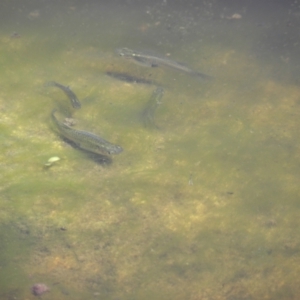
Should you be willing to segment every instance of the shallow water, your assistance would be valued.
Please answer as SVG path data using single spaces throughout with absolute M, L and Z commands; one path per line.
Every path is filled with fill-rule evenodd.
M 300 144 L 298 131 L 300 110 L 299 65 L 299 40 L 300 6 L 293 2 L 261 2 L 219 1 L 113 1 L 108 4 L 89 1 L 28 1 L 5 1 L 1 4 L 0 51 L 0 137 L 1 141 L 0 234 L 0 299 L 33 299 L 29 288 L 36 283 L 45 283 L 50 289 L 43 299 L 286 299 L 298 299 L 299 289 L 299 208 Z M 50 115 L 53 107 L 75 120 L 77 128 L 95 133 L 107 140 L 124 148 L 124 152 L 103 163 L 71 146 L 59 137 L 53 129 Z M 117 56 L 114 51 L 122 47 L 150 51 L 166 56 L 214 77 L 212 81 L 202 81 L 189 75 L 164 68 L 145 68 Z M 156 129 L 146 129 L 140 117 L 156 86 L 129 83 L 107 76 L 105 72 L 120 72 L 150 80 L 163 87 L 165 92 L 155 116 Z M 73 112 L 67 97 L 59 90 L 43 86 L 50 79 L 69 86 L 81 101 L 82 109 Z M 62 159 L 49 167 L 43 166 L 54 155 Z

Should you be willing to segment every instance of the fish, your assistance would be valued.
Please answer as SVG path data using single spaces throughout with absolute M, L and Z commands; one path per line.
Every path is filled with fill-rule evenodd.
M 146 80 L 148 79 L 136 77 L 126 73 L 121 73 L 117 72 L 107 71 L 106 74 L 111 77 L 115 78 L 119 80 L 131 83 L 151 84 L 152 84 L 152 80 Z
M 121 56 L 121 57 L 134 60 L 137 63 L 143 66 L 148 67 L 157 67 L 164 66 L 180 71 L 184 72 L 190 75 L 199 77 L 203 79 L 211 79 L 213 78 L 209 75 L 193 70 L 186 66 L 180 63 L 170 59 L 140 52 L 126 48 L 120 48 L 116 50 L 117 55 Z
M 157 109 L 160 104 L 162 103 L 161 98 L 163 97 L 164 93 L 164 89 L 160 87 L 157 87 L 153 92 L 144 109 L 141 114 L 143 122 L 145 127 L 157 127 L 155 123 L 155 118 L 154 116 Z
M 61 135 L 68 140 L 74 143 L 78 148 L 94 153 L 102 155 L 106 155 L 117 154 L 121 153 L 123 150 L 122 146 L 115 145 L 96 135 L 92 133 L 86 131 L 80 130 L 75 129 L 61 122 L 56 118 L 55 114 L 56 110 L 54 109 L 51 114 L 52 119 Z
M 81 104 L 74 92 L 68 87 L 70 86 L 65 86 L 54 81 L 50 81 L 46 83 L 45 86 L 54 86 L 59 88 L 67 95 L 71 102 L 72 107 L 75 109 L 79 109 L 81 108 Z

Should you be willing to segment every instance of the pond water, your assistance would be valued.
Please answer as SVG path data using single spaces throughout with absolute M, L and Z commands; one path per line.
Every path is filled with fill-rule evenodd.
M 300 5 L 297 1 L 195 1 L 140 1 L 136 0 L 118 1 L 7 1 L 0 3 L 0 112 L 1 165 L 0 206 L 0 299 L 35 299 L 30 288 L 38 282 L 46 285 L 50 290 L 42 295 L 42 299 L 173 299 L 217 299 L 224 300 L 281 299 L 299 299 L 300 224 L 300 151 L 299 128 L 300 124 L 299 49 Z M 62 138 L 51 121 L 52 109 L 59 110 L 58 119 L 73 118 L 74 128 L 91 132 L 124 149 L 122 153 L 105 158 L 82 151 Z M 212 76 L 211 81 L 162 65 L 146 67 L 117 55 L 115 50 L 124 47 L 137 50 L 141 53 L 182 63 L 192 69 Z M 153 110 L 155 126 L 145 127 L 142 117 L 157 86 L 165 90 L 160 102 Z M 68 97 L 58 88 L 44 85 L 53 80 L 69 87 L 81 101 L 81 109 L 73 110 Z M 50 166 L 44 166 L 51 157 L 61 158 Z

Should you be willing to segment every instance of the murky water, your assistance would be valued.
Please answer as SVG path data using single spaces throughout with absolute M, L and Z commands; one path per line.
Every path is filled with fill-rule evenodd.
M 300 154 L 299 127 L 300 123 L 299 50 L 300 5 L 296 2 L 256 4 L 252 2 L 194 1 L 130 1 L 102 3 L 97 1 L 7 1 L 1 3 L 0 52 L 0 137 L 1 141 L 0 232 L 0 299 L 34 299 L 29 288 L 36 283 L 45 283 L 50 289 L 42 299 L 231 299 L 298 299 L 300 205 L 299 198 Z M 124 152 L 104 161 L 72 147 L 54 131 L 50 116 L 53 107 L 76 121 L 75 128 L 90 131 L 124 148 Z M 122 47 L 150 51 L 186 64 L 194 69 L 215 77 L 209 82 L 164 67 L 145 68 L 115 55 L 115 49 Z M 157 85 L 164 87 L 164 96 L 155 113 L 155 128 L 146 128 L 140 117 Z M 73 111 L 65 94 L 58 89 L 43 86 L 50 79 L 69 86 L 81 101 L 82 109 Z M 117 72 L 151 81 L 154 85 L 130 83 L 108 76 L 105 72 Z M 50 167 L 43 166 L 54 155 L 61 159 Z

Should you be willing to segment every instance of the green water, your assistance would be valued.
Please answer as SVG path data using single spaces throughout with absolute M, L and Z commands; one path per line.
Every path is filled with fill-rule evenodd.
M 296 299 L 299 292 L 300 227 L 299 142 L 300 89 L 296 79 L 299 65 L 293 40 L 298 24 L 298 14 L 290 15 L 288 8 L 274 11 L 262 10 L 256 15 L 244 6 L 225 6 L 215 1 L 184 5 L 177 1 L 161 1 L 146 3 L 135 1 L 106 4 L 87 2 L 4 1 L 1 5 L 0 52 L 0 139 L 1 143 L 0 230 L 0 299 L 34 299 L 29 287 L 41 281 L 49 286 L 50 292 L 43 295 L 43 299 L 231 299 Z M 76 120 L 75 128 L 92 132 L 124 148 L 124 152 L 112 157 L 111 162 L 102 164 L 66 143 L 53 130 L 50 114 L 54 107 Z M 206 82 L 182 73 L 162 68 L 144 68 L 118 57 L 113 50 L 121 47 L 152 50 L 213 76 L 214 80 Z M 144 127 L 140 115 L 156 87 L 122 82 L 104 75 L 106 71 L 123 72 L 149 79 L 161 85 L 165 92 L 155 116 L 157 128 L 150 130 Z M 81 101 L 82 108 L 74 113 L 67 98 L 60 90 L 44 87 L 49 79 L 70 86 Z M 274 21 L 287 18 L 294 22 L 287 33 Z M 48 168 L 43 165 L 54 155 L 61 159 Z M 290 34 L 290 44 L 275 38 Z M 233 13 L 241 13 L 242 19 L 229 19 Z M 284 42 L 292 48 L 274 47 Z M 263 18 L 266 12 L 263 27 L 255 25 Z M 264 41 L 272 33 L 275 41 Z

